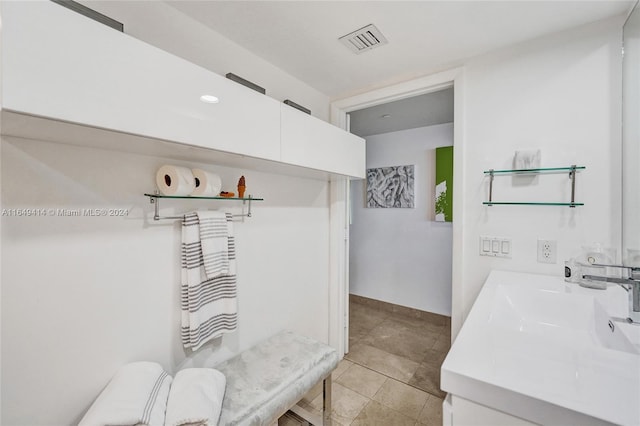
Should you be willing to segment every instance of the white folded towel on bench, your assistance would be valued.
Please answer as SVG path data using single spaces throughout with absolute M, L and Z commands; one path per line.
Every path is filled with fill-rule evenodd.
M 170 426 L 198 425 L 217 426 L 220 415 L 226 386 L 226 377 L 217 370 L 209 368 L 190 368 L 179 371 L 174 378 L 169 395 L 166 414 L 165 425 Z
M 115 426 L 136 425 L 163 426 L 165 418 L 166 406 L 172 379 L 159 364 L 151 362 L 136 362 L 122 366 L 101 393 L 80 422 L 78 426 Z

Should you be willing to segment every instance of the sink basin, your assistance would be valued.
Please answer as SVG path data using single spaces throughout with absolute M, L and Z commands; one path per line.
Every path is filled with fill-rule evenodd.
M 527 288 L 515 286 L 497 285 L 492 308 L 488 316 L 488 321 L 491 325 L 552 340 L 557 344 L 566 345 L 576 345 L 587 340 L 605 348 L 636 354 L 640 352 L 629 340 L 623 330 L 627 325 L 620 321 L 612 320 L 600 302 L 590 295 L 570 294 L 558 290 Z M 640 327 L 629 325 L 631 332 L 636 331 L 640 333 Z
M 453 395 L 537 424 L 578 424 L 582 426 L 609 424 L 640 426 L 640 374 L 640 325 L 627 323 L 628 299 L 626 292 L 620 286 L 608 285 L 606 290 L 594 290 L 567 283 L 560 277 L 492 270 L 454 342 L 441 368 L 441 385 L 443 390 Z
M 634 325 L 626 323 L 626 320 L 615 320 L 610 318 L 604 307 L 599 302 L 594 300 L 594 326 L 595 335 L 600 344 L 605 347 L 611 349 L 636 354 L 640 354 L 640 350 L 629 340 L 628 335 L 634 336 L 640 335 L 640 325 Z M 628 334 L 623 331 L 628 329 Z

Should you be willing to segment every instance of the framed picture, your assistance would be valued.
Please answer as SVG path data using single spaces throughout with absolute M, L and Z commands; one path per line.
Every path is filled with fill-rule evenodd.
M 436 148 L 435 188 L 435 221 L 452 222 L 453 182 L 453 146 Z
M 414 208 L 414 165 L 406 165 L 402 166 L 393 166 L 367 169 L 367 188 L 366 192 L 367 198 L 366 207 L 371 208 Z

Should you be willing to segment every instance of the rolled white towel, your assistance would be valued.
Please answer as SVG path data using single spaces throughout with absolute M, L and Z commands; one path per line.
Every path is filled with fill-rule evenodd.
M 165 426 L 201 425 L 214 426 L 218 424 L 226 385 L 226 377 L 217 370 L 209 368 L 190 368 L 179 371 L 176 375 L 170 390 L 166 413 Z
M 514 157 L 513 165 L 514 169 L 535 169 L 541 167 L 541 150 L 524 150 L 516 151 Z
M 134 362 L 121 367 L 98 397 L 80 422 L 78 426 L 110 425 L 114 426 L 127 425 L 139 425 L 160 426 L 164 424 L 167 401 L 172 379 L 159 364 L 151 362 Z

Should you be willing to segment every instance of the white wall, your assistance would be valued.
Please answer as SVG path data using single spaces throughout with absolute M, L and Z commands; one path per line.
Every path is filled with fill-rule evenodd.
M 350 293 L 444 315 L 451 316 L 452 223 L 434 222 L 434 213 L 435 147 L 453 145 L 453 123 L 444 124 L 381 134 L 367 137 L 367 168 L 415 164 L 415 209 L 385 209 L 365 208 L 365 180 L 351 181 L 352 221 L 350 232 Z
M 521 44 L 471 60 L 465 65 L 464 88 L 463 199 L 465 208 L 461 223 L 464 236 L 462 247 L 453 255 L 462 256 L 462 314 L 467 315 L 490 269 L 499 269 L 557 275 L 563 274 L 563 261 L 573 255 L 584 244 L 597 241 L 618 248 L 620 244 L 620 225 L 621 67 L 620 63 L 621 19 L 614 19 L 596 23 Z M 482 170 L 510 168 L 515 149 L 538 148 L 542 150 L 542 165 L 548 167 L 578 164 L 588 168 L 577 176 L 577 201 L 584 202 L 585 207 L 483 206 L 489 190 Z M 497 177 L 493 200 L 528 199 L 535 201 L 556 200 L 568 201 L 569 187 L 568 175 L 541 176 L 533 186 L 516 186 L 510 177 Z M 513 259 L 497 259 L 478 256 L 480 235 L 492 235 L 513 238 Z M 537 238 L 558 240 L 558 263 L 551 265 L 536 263 Z
M 121 208 L 130 210 L 127 217 L 2 217 L 2 424 L 75 424 L 120 365 L 135 360 L 158 361 L 170 372 L 187 365 L 209 365 L 238 352 L 286 327 L 326 342 L 328 338 L 328 186 L 327 182 L 198 164 L 187 164 L 166 159 L 6 137 L 2 141 L 2 208 Z M 233 190 L 240 175 L 245 174 L 249 193 L 266 198 L 253 206 L 253 217 L 235 225 L 238 258 L 239 330 L 189 356 L 182 350 L 179 334 L 179 257 L 180 229 L 177 220 L 153 222 L 153 208 L 142 194 L 153 190 L 155 171 L 163 163 L 177 163 L 220 172 L 227 190 Z M 163 201 L 162 214 L 174 214 L 206 208 L 240 209 L 238 202 L 184 201 Z
M 329 97 L 223 36 L 217 32 L 161 1 L 94 1 L 82 0 L 81 3 L 124 24 L 124 32 L 150 44 L 197 64 L 221 75 L 231 72 L 264 87 L 267 95 L 281 101 L 289 99 L 310 109 L 313 115 L 328 122 L 329 110 Z

